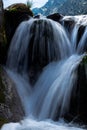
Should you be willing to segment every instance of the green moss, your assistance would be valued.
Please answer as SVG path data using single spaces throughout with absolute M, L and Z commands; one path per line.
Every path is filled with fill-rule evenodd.
M 27 0 L 27 7 L 31 8 L 33 6 L 33 2 L 29 0 Z
M 8 7 L 8 11 L 10 12 L 15 11 L 29 11 L 30 9 L 27 5 L 23 4 L 19 3 L 21 4 L 14 4 Z
M 10 12 L 17 11 L 17 9 L 15 8 L 13 8 L 8 11 Z
M 82 59 L 81 65 L 86 65 L 87 63 L 87 56 L 83 56 L 85 57 Z
M 0 116 L 0 128 L 3 124 L 8 123 L 8 120 L 4 118 L 1 118 Z

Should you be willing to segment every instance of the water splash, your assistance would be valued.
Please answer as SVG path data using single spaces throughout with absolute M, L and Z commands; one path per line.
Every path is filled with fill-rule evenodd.
M 66 112 L 68 112 L 69 108 L 71 95 L 74 85 L 75 82 L 76 84 L 76 79 L 77 75 L 76 70 L 79 64 L 84 56 L 83 54 L 82 56 L 76 55 L 72 55 L 66 60 L 60 62 L 54 63 L 52 63 L 47 66 L 37 82 L 35 86 L 35 88 L 32 94 L 31 95 L 29 102 L 30 102 L 29 113 L 33 113 L 31 114 L 37 117 L 39 116 L 39 119 L 51 118 L 54 119 L 56 114 L 55 114 L 57 111 L 57 116 L 63 117 Z M 66 101 L 67 99 L 67 103 Z
M 43 121 L 39 121 L 31 119 L 26 119 L 24 120 L 19 123 L 10 123 L 3 126 L 1 130 L 10 130 L 8 129 L 15 130 L 55 130 L 53 129 L 58 130 L 81 130 L 83 129 L 78 127 L 80 126 L 76 126 L 76 127 L 72 125 L 69 126 L 68 127 L 66 123 L 59 121 L 61 122 L 54 122 L 50 120 Z

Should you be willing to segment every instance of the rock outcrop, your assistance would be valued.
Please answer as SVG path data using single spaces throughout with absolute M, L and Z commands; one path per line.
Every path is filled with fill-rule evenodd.
M 64 16 L 58 13 L 56 13 L 54 14 L 48 15 L 47 18 L 50 19 L 51 19 L 57 22 L 60 22 L 63 17 Z
M 23 21 L 28 20 L 31 16 L 32 18 L 33 14 L 31 10 L 24 4 L 20 3 L 21 4 L 14 4 L 10 6 L 4 10 L 5 23 L 5 27 L 7 39 L 7 41 L 9 44 L 11 40 L 15 32 L 15 31 L 20 23 Z
M 9 47 L 9 45 L 14 34 L 16 29 L 17 29 L 18 25 L 23 21 L 28 19 L 33 16 L 33 14 L 31 10 L 24 4 L 14 4 L 10 6 L 4 10 L 3 8 L 3 4 L 1 0 L 0 6 L 1 4 L 0 11 L 0 64 L 5 64 L 6 62 L 8 49 Z
M 24 114 L 24 111 L 19 97 L 17 92 L 15 88 L 15 85 L 12 81 L 8 76 L 5 70 L 4 71 L 2 67 L 0 67 L 0 125 L 1 125 L 6 122 L 8 122 L 15 121 L 13 122 L 19 121 L 23 118 Z
M 83 58 L 83 60 L 80 64 L 77 71 L 77 81 L 74 87 L 74 90 L 73 91 L 71 100 L 70 105 L 70 109 L 68 114 L 66 114 L 65 118 L 68 120 L 72 120 L 72 122 L 76 122 L 84 124 L 84 123 L 87 124 L 87 57 L 85 58 Z

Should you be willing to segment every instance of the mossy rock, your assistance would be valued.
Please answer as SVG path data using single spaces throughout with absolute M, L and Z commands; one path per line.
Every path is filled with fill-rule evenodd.
M 3 124 L 8 123 L 8 120 L 4 118 L 0 117 L 0 128 Z
M 85 56 L 84 57 L 81 63 L 82 65 L 85 64 L 83 65 L 87 64 L 87 55 Z
M 5 27 L 6 34 L 7 40 L 7 42 L 10 43 L 13 36 L 15 32 L 15 31 L 21 22 L 25 21 L 34 16 L 33 15 L 33 14 L 29 7 L 24 4 L 20 4 L 22 3 L 18 4 L 14 4 L 10 6 L 4 10 L 4 15 L 5 21 L 4 19 Z
M 29 12 L 31 17 L 32 15 L 33 17 L 33 14 L 29 7 L 25 4 L 21 3 L 17 4 L 13 4 L 5 9 L 10 12 Z

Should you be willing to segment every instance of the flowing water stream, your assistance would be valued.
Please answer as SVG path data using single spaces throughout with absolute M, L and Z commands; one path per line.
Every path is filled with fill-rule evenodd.
M 86 22 L 86 20 L 84 23 L 84 19 L 87 19 L 86 17 L 82 16 L 76 16 L 74 17 L 64 17 L 65 20 L 72 18 L 75 22 L 75 24 L 71 32 L 71 37 L 68 37 L 66 30 L 63 25 L 60 24 L 49 19 L 49 20 L 45 18 L 37 19 L 31 19 L 20 24 L 12 40 L 11 45 L 9 51 L 7 63 L 6 70 L 8 74 L 12 79 L 16 85 L 16 88 L 21 99 L 25 112 L 25 118 L 24 120 L 19 122 L 20 123 L 12 123 L 6 124 L 0 129 L 3 130 L 55 130 L 83 130 L 83 128 L 78 128 L 81 127 L 71 123 L 66 124 L 63 120 L 64 115 L 69 111 L 71 96 L 74 88 L 75 91 L 75 85 L 77 81 L 77 69 L 84 56 L 86 55 L 85 52 L 87 48 L 86 42 L 87 40 L 86 36 L 87 32 L 87 28 L 85 27 L 84 33 L 83 34 L 78 43 L 77 42 L 78 31 L 81 25 L 86 26 Z M 59 121 L 53 121 L 56 117 Z

